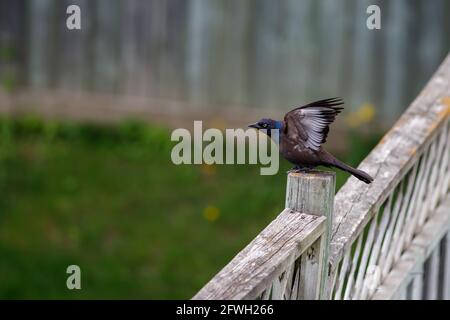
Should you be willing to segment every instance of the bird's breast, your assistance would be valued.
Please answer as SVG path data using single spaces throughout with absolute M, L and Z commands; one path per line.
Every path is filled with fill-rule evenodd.
M 280 139 L 279 149 L 280 153 L 285 159 L 294 164 L 317 165 L 320 160 L 318 156 L 316 151 L 304 146 L 301 142 L 296 142 L 286 139 Z

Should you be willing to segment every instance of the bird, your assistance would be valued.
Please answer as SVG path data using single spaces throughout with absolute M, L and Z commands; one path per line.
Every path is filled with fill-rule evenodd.
M 308 172 L 320 165 L 328 167 L 334 167 L 349 173 L 365 183 L 369 184 L 374 180 L 371 176 L 365 172 L 354 168 L 339 160 L 323 148 L 322 144 L 325 143 L 329 132 L 329 127 L 343 108 L 339 106 L 345 104 L 341 98 L 337 97 L 320 100 L 298 107 L 286 113 L 283 120 L 276 120 L 264 118 L 253 124 L 248 126 L 258 130 L 263 130 L 271 138 L 270 130 L 279 129 L 279 134 L 278 139 L 279 151 L 282 156 L 291 163 L 295 165 L 291 171 L 298 172 Z

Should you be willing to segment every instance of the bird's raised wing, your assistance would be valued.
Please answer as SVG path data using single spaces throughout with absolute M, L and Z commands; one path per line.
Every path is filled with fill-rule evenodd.
M 327 135 L 329 131 L 329 125 L 334 121 L 336 116 L 343 108 L 338 106 L 343 104 L 343 101 L 339 98 L 332 98 L 314 102 L 304 106 L 298 107 L 292 110 L 285 115 L 284 119 L 286 127 L 285 132 L 288 138 L 297 141 L 314 150 L 318 150 L 322 143 L 326 142 Z

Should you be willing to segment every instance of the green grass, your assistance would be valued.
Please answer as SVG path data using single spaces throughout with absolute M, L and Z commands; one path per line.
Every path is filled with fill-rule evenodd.
M 105 298 L 189 298 L 218 271 L 283 209 L 286 178 L 285 172 L 290 166 L 282 161 L 280 172 L 274 176 L 259 176 L 259 166 L 227 165 L 209 167 L 189 165 L 174 166 L 170 160 L 170 132 L 166 129 L 129 122 L 113 127 L 44 121 L 28 116 L 16 120 L 0 119 L 0 298 L 51 298 L 74 299 Z M 72 264 L 79 265 L 82 273 L 82 290 L 69 291 L 66 287 L 66 267 Z M 360 143 L 356 157 L 353 153 L 346 157 L 356 164 L 373 145 L 372 137 L 371 143 Z M 213 207 L 218 216 L 215 220 L 206 218 L 203 211 L 208 207 Z M 349 176 L 338 172 L 338 186 Z

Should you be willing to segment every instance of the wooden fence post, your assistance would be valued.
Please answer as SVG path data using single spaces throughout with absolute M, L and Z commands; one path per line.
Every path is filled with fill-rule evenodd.
M 302 257 L 301 264 L 301 270 L 300 287 L 298 299 L 304 299 L 308 300 L 325 298 L 325 285 L 327 277 L 328 267 L 328 259 L 331 234 L 333 208 L 335 191 L 335 172 L 313 171 L 303 173 L 292 172 L 288 174 L 286 196 L 286 207 L 302 213 L 326 217 L 326 231 L 308 250 Z

